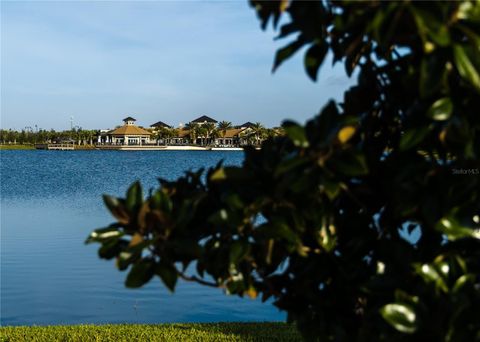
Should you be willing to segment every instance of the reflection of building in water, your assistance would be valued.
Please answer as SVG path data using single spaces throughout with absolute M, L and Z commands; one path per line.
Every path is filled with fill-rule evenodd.
M 97 138 L 97 142 L 101 144 L 133 145 L 138 145 L 149 144 L 152 133 L 142 128 L 135 125 L 136 118 L 128 117 L 123 120 L 124 121 L 124 125 L 113 130 L 109 131 L 101 131 Z

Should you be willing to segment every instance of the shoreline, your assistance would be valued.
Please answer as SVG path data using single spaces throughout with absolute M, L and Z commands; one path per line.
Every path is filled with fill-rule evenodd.
M 34 150 L 35 148 L 35 146 L 34 145 L 26 144 L 27 145 L 19 144 L 0 144 L 0 150 Z
M 239 147 L 207 147 L 190 145 L 166 146 L 128 146 L 122 145 L 120 146 L 110 146 L 106 147 L 98 146 L 94 149 L 99 150 L 109 150 L 132 151 L 243 151 L 243 148 Z
M 154 146 L 148 145 L 144 146 L 120 145 L 101 145 L 95 147 L 96 150 L 107 151 L 243 151 L 243 148 L 239 147 L 212 147 L 206 146 L 184 145 Z
M 110 145 L 101 145 L 89 146 L 65 144 L 37 144 L 34 149 L 41 150 L 91 150 L 114 151 L 243 151 L 243 147 L 219 147 L 207 146 L 185 145 Z
M 138 146 L 134 145 L 101 145 L 97 146 L 87 145 L 61 146 L 62 144 L 47 144 L 27 145 L 13 144 L 11 145 L 0 145 L 0 150 L 63 150 L 86 151 L 100 151 L 98 150 L 107 151 L 243 151 L 244 147 L 216 147 L 206 146 L 184 145 L 171 145 L 167 146 L 151 145 Z M 256 149 L 260 149 L 258 146 Z

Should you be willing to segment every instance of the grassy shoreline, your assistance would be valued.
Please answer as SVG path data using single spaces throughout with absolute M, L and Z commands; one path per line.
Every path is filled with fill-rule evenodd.
M 34 145 L 30 145 L 12 144 L 11 145 L 5 144 L 7 145 L 0 144 L 0 150 L 31 150 L 35 149 Z
M 251 323 L 186 323 L 164 324 L 122 324 L 88 325 L 52 326 L 12 326 L 0 327 L 0 341 L 80 341 L 84 342 L 93 341 L 181 341 L 301 341 L 300 336 L 293 325 L 279 322 Z

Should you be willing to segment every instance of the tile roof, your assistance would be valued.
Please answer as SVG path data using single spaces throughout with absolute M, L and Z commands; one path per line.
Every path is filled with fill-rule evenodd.
M 124 125 L 110 132 L 109 133 L 109 134 L 114 135 L 151 135 L 152 133 L 146 130 L 136 126 L 128 125 Z
M 225 138 L 232 138 L 238 136 L 240 132 L 241 132 L 245 129 L 229 129 L 227 130 L 226 131 L 224 139 Z M 218 132 L 220 133 L 220 137 L 223 138 L 223 131 L 221 130 Z
M 136 119 L 132 117 L 128 116 L 130 117 L 126 117 L 125 119 L 122 120 L 125 121 L 136 121 Z

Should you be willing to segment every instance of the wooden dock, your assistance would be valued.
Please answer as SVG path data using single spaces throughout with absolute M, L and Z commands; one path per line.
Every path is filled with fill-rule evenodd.
M 43 150 L 72 150 L 76 149 L 73 147 L 76 146 L 72 143 L 66 143 L 62 144 L 36 144 L 35 147 L 36 149 Z

